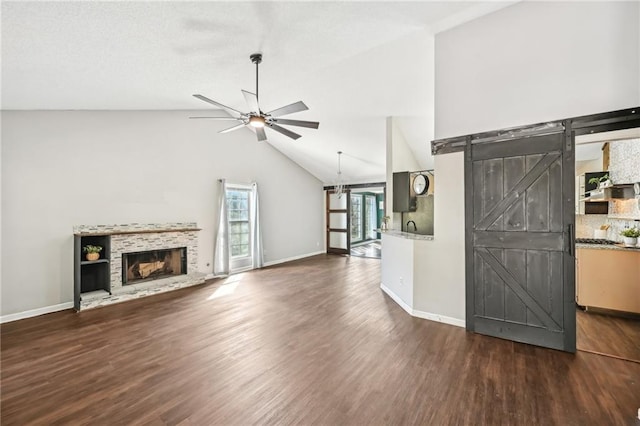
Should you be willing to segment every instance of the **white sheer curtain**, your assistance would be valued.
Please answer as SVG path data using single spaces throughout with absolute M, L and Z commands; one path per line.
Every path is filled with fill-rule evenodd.
M 252 239 L 251 243 L 252 263 L 253 268 L 260 268 L 264 265 L 262 241 L 260 224 L 259 203 L 258 188 L 257 183 L 251 183 L 252 193 L 251 213 L 250 217 L 251 219 Z
M 227 185 L 225 179 L 220 179 L 219 192 L 219 207 L 218 230 L 216 240 L 214 258 L 214 269 L 213 271 L 215 276 L 224 275 L 228 275 L 230 268 L 229 241 L 228 230 L 229 232 L 227 202 L 226 197 Z

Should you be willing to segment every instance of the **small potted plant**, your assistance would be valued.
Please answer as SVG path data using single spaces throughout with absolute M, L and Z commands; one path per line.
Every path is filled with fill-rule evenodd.
M 606 174 L 602 176 L 598 178 L 598 177 L 591 178 L 588 182 L 591 184 L 596 184 L 599 189 L 606 188 L 607 188 L 613 185 L 612 184 L 608 174 Z
M 621 231 L 621 234 L 624 238 L 624 242 L 625 246 L 627 246 L 632 247 L 637 245 L 637 240 L 639 236 L 640 238 L 640 229 L 636 228 L 628 228 Z
M 86 253 L 86 259 L 89 261 L 93 261 L 98 260 L 100 256 L 100 253 L 104 247 L 92 245 L 87 245 L 83 247 L 83 252 Z

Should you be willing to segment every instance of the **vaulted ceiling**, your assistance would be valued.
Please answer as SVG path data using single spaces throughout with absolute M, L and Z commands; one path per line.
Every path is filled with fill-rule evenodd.
M 264 58 L 260 68 L 260 99 L 263 110 L 273 109 L 302 99 L 311 109 L 286 118 L 320 121 L 320 129 L 294 129 L 304 136 L 296 141 L 268 131 L 269 143 L 327 184 L 335 182 L 338 150 L 343 151 L 342 168 L 345 181 L 353 183 L 385 181 L 385 118 L 393 115 L 423 168 L 431 167 L 428 145 L 433 136 L 433 34 L 508 5 L 514 2 L 234 2 L 2 2 L 2 109 L 35 110 L 185 110 L 185 119 L 194 113 L 221 113 L 190 95 L 198 93 L 243 111 L 246 107 L 240 89 L 255 91 L 255 68 L 248 55 L 262 51 Z M 228 127 L 229 123 L 193 123 L 210 126 L 212 133 Z M 247 138 L 256 139 L 248 129 L 242 129 Z

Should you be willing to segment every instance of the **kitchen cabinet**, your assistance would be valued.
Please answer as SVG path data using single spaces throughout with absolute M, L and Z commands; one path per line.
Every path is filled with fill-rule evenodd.
M 582 306 L 636 313 L 640 313 L 640 249 L 618 249 L 576 248 L 576 302 Z
M 408 172 L 399 172 L 393 173 L 393 212 L 414 212 L 417 208 L 417 199 L 415 194 L 411 188 L 411 174 Z

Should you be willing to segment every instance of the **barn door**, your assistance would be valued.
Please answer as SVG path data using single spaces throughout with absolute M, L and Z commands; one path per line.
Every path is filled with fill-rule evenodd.
M 574 213 L 573 203 L 574 167 L 573 140 L 569 131 L 550 135 L 527 137 L 487 143 L 467 143 L 465 175 L 466 182 L 467 248 L 466 325 L 470 331 L 507 339 L 571 352 L 575 352 L 574 251 L 573 239 Z
M 327 253 L 340 254 L 350 254 L 350 247 L 351 243 L 350 236 L 350 211 L 351 207 L 350 198 L 350 190 L 344 190 L 339 196 L 333 191 L 327 191 L 326 206 L 326 241 Z

